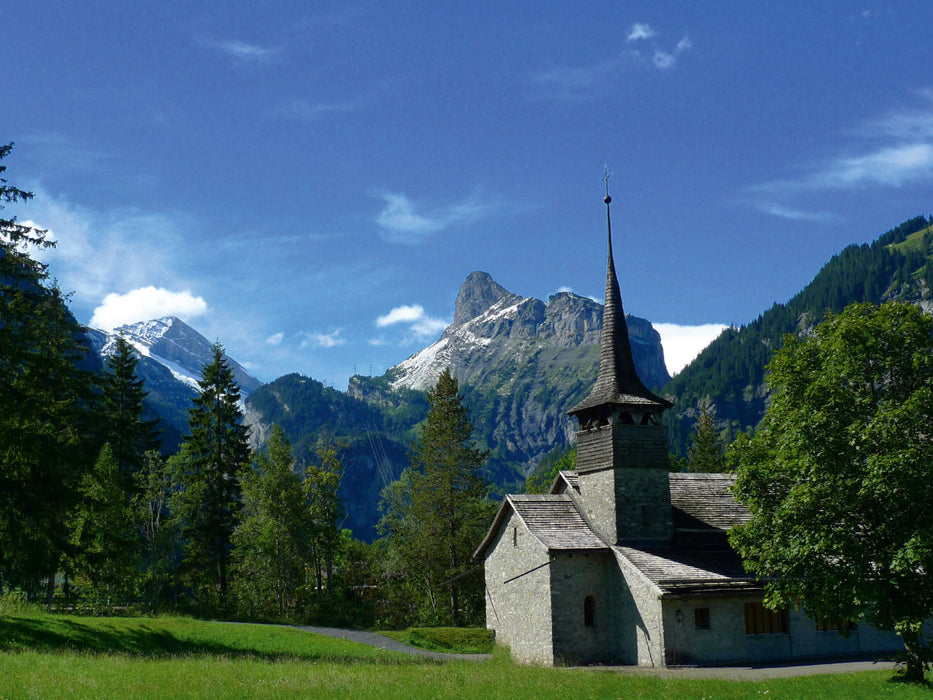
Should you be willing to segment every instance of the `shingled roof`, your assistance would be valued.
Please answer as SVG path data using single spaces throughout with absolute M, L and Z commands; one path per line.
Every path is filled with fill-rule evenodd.
M 739 555 L 731 549 L 713 551 L 698 549 L 660 549 L 654 550 L 625 547 L 612 547 L 615 551 L 627 560 L 666 595 L 714 595 L 720 593 L 734 594 L 738 591 L 759 592 L 763 586 L 752 576 L 744 571 Z
M 611 199 L 607 194 L 605 200 L 607 208 L 608 258 L 599 370 L 597 380 L 590 394 L 581 402 L 568 411 L 569 416 L 603 405 L 621 405 L 635 408 L 661 410 L 671 407 L 671 403 L 649 391 L 638 376 L 635 367 L 621 297 L 620 288 L 614 267 L 609 206 Z
M 571 497 L 566 494 L 533 495 L 527 494 L 510 494 L 506 498 L 499 510 L 486 536 L 475 552 L 473 557 L 480 557 L 492 542 L 509 512 L 514 512 L 535 538 L 550 551 L 557 550 L 608 550 L 607 544 L 599 538 L 588 525 Z
M 676 529 L 715 530 L 726 531 L 732 527 L 748 522 L 750 515 L 746 507 L 736 501 L 731 491 L 735 478 L 732 474 L 705 473 L 673 473 L 669 475 L 671 504 L 673 509 L 673 523 Z

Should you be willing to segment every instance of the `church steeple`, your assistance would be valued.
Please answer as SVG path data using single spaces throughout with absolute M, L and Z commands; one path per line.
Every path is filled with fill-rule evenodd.
M 611 198 L 608 192 L 608 169 L 603 179 L 607 182 L 605 199 L 607 219 L 608 257 L 599 370 L 596 382 L 588 397 L 568 411 L 569 415 L 579 417 L 581 428 L 598 414 L 605 414 L 611 406 L 619 407 L 634 423 L 643 423 L 673 404 L 649 391 L 642 382 L 636 373 L 613 256 L 610 207 Z
M 607 191 L 604 201 L 607 208 L 608 258 L 599 374 L 588 397 L 568 412 L 578 420 L 576 469 L 582 509 L 600 536 L 609 544 L 638 542 L 661 546 L 671 541 L 672 523 L 668 472 L 670 467 L 665 428 L 658 418 L 671 403 L 647 390 L 636 372 L 613 258 L 607 170 Z

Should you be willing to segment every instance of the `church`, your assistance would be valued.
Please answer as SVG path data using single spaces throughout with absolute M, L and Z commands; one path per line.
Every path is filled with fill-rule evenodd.
M 590 394 L 568 412 L 578 420 L 576 470 L 560 472 L 547 495 L 508 495 L 474 556 L 484 562 L 487 627 L 495 631 L 497 642 L 508 646 L 515 662 L 544 665 L 607 664 L 649 666 L 743 664 L 896 651 L 904 647 L 899 637 L 862 624 L 808 619 L 800 610 L 772 611 L 762 606 L 763 585 L 744 571 L 740 558 L 728 545 L 727 530 L 748 520 L 748 511 L 731 496 L 732 475 L 671 473 L 666 431 L 659 418 L 672 404 L 648 390 L 636 374 L 613 258 L 609 196 L 607 191 L 608 262 L 598 378 Z

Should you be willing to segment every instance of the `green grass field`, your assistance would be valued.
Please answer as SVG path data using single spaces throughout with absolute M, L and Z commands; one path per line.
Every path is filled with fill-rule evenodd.
M 57 616 L 26 612 L 0 615 L 0 698 L 177 698 L 200 697 L 219 698 L 316 696 L 346 698 L 599 698 L 634 697 L 661 698 L 879 698 L 933 698 L 933 690 L 891 682 L 889 671 L 750 682 L 668 679 L 639 674 L 594 670 L 529 668 L 512 665 L 505 650 L 496 648 L 491 662 L 432 662 L 285 627 L 200 621 L 183 618 L 104 618 Z M 443 639 L 458 636 L 444 632 Z

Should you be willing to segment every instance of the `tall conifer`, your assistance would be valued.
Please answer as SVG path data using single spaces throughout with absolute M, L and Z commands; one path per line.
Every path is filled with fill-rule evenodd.
M 190 434 L 185 439 L 175 462 L 181 488 L 175 500 L 175 508 L 182 521 L 182 530 L 185 543 L 185 567 L 195 587 L 206 593 L 211 587 L 216 589 L 221 610 L 226 609 L 231 541 L 241 504 L 241 478 L 250 465 L 250 453 L 247 430 L 241 423 L 240 391 L 219 341 L 213 347 L 212 361 L 204 367 L 199 383 L 200 393 L 195 399 L 189 417 Z

